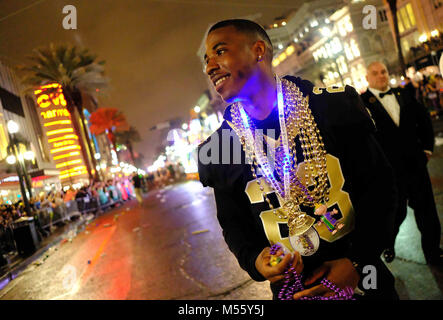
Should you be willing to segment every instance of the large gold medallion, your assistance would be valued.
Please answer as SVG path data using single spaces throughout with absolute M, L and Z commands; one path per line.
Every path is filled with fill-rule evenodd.
M 288 201 L 283 204 L 282 209 L 288 219 L 288 224 L 289 232 L 290 236 L 296 236 L 301 235 L 307 231 L 315 222 L 315 218 L 312 217 L 301 211 L 299 206 L 292 201 Z

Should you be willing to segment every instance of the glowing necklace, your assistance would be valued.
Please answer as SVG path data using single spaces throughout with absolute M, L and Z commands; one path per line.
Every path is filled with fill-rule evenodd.
M 265 199 L 274 213 L 282 219 L 288 219 L 288 225 L 291 236 L 296 238 L 306 233 L 314 223 L 315 219 L 300 211 L 300 204 L 315 206 L 328 201 L 329 188 L 327 183 L 326 154 L 320 133 L 308 106 L 308 98 L 304 98 L 297 86 L 289 81 L 276 77 L 278 106 L 278 114 L 281 132 L 279 139 L 283 150 L 276 153 L 276 173 L 283 178 L 282 182 L 277 180 L 271 167 L 263 147 L 263 140 L 252 121 L 245 112 L 241 102 L 234 103 L 231 109 L 234 130 L 239 137 L 246 154 L 254 160 L 251 168 L 253 176 L 259 185 Z M 258 166 L 261 168 L 265 179 L 275 191 L 280 201 L 281 207 L 277 211 L 271 204 L 255 171 Z M 304 179 L 298 176 L 299 167 L 296 162 L 296 135 L 299 138 L 304 158 Z

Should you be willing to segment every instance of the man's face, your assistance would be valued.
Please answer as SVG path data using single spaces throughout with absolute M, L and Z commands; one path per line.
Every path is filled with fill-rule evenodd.
M 257 60 L 253 53 L 251 40 L 244 34 L 237 31 L 232 25 L 214 30 L 207 36 L 206 43 L 206 52 L 205 56 L 206 72 L 215 89 L 225 102 L 231 102 L 237 97 L 247 94 L 249 90 L 246 85 L 253 73 Z
M 380 63 L 376 63 L 372 65 L 371 65 L 369 69 L 368 70 L 367 77 L 366 77 L 369 84 L 369 87 L 382 91 L 387 90 L 388 86 L 389 75 L 385 65 L 384 65 Z

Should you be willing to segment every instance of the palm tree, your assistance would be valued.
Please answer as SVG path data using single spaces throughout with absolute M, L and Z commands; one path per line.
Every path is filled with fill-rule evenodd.
M 108 138 L 117 154 L 116 147 L 116 138 L 115 133 L 122 131 L 128 130 L 129 126 L 123 113 L 119 111 L 115 108 L 99 108 L 92 113 L 89 120 L 91 125 L 90 126 L 90 130 L 92 134 L 99 134 L 106 133 Z
M 394 28 L 394 34 L 397 48 L 398 58 L 402 76 L 406 76 L 405 72 L 406 66 L 401 46 L 399 31 L 398 23 L 397 8 L 397 0 L 385 0 L 388 4 L 392 15 Z
M 85 124 L 82 101 L 82 93 L 86 95 L 94 96 L 101 90 L 107 88 L 108 82 L 104 75 L 103 61 L 96 62 L 97 56 L 89 53 L 88 49 L 79 49 L 78 47 L 70 45 L 54 45 L 52 42 L 48 47 L 44 47 L 33 50 L 33 54 L 28 57 L 32 63 L 28 66 L 19 66 L 19 70 L 26 73 L 22 80 L 25 93 L 29 93 L 43 85 L 54 83 L 60 84 L 67 103 L 66 109 L 70 112 L 74 129 L 79 139 L 82 155 L 86 164 L 89 177 L 93 181 L 91 166 L 89 160 L 96 166 L 91 143 Z M 98 179 L 98 175 L 95 169 L 95 179 Z M 82 135 L 86 140 L 86 145 L 83 140 Z M 89 151 L 89 157 L 87 151 Z
M 137 142 L 141 140 L 140 135 L 136 128 L 132 126 L 130 126 L 128 130 L 119 132 L 116 132 L 116 142 L 120 144 L 122 144 L 126 146 L 130 154 L 131 159 L 134 165 L 136 166 L 136 164 L 133 146 L 133 142 Z

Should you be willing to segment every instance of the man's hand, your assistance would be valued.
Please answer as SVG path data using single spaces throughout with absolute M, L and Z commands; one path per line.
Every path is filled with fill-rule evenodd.
M 324 277 L 341 289 L 343 289 L 348 286 L 354 289 L 358 284 L 360 277 L 350 260 L 345 258 L 325 262 L 308 277 L 304 284 L 307 286 Z M 321 284 L 313 287 L 296 293 L 293 297 L 296 300 L 306 296 L 322 296 L 327 297 L 335 295 L 336 293 Z
M 279 281 L 284 279 L 284 273 L 288 265 L 292 262 L 292 267 L 294 267 L 297 273 L 301 273 L 303 269 L 303 264 L 301 256 L 297 251 L 292 255 L 287 253 L 283 258 L 277 265 L 273 266 L 270 265 L 270 260 L 272 255 L 270 253 L 270 248 L 266 246 L 258 256 L 255 262 L 256 269 L 268 280 L 272 283 Z M 276 254 L 278 256 L 284 252 L 282 250 L 278 250 Z

